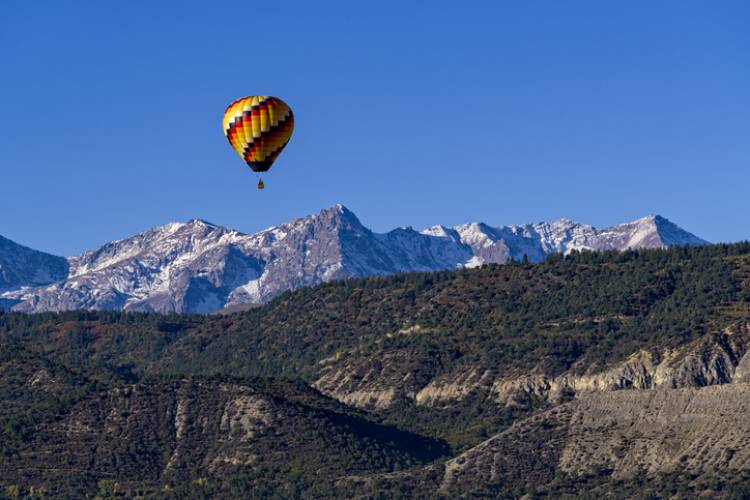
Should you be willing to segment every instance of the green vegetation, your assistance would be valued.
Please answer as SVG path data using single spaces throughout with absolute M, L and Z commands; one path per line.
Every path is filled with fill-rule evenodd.
M 266 306 L 228 315 L 202 316 L 109 312 L 74 312 L 37 314 L 0 313 L 0 337 L 11 339 L 74 367 L 106 367 L 124 375 L 167 372 L 286 377 L 310 380 L 319 372 L 319 361 L 339 353 L 370 352 L 411 347 L 421 352 L 445 354 L 452 364 L 474 360 L 505 366 L 507 370 L 531 368 L 541 363 L 550 374 L 564 370 L 583 357 L 610 363 L 645 345 L 677 345 L 746 315 L 749 309 L 750 243 L 739 244 L 616 253 L 574 253 L 564 258 L 554 255 L 539 265 L 515 264 L 452 272 L 410 274 L 344 281 L 286 293 Z M 419 325 L 429 333 L 388 336 L 412 325 Z
M 10 453 L 33 434 L 35 426 L 40 423 L 52 420 L 77 401 L 96 390 L 97 384 L 82 376 L 73 373 L 61 366 L 18 346 L 0 343 L 0 399 L 3 403 L 0 407 L 0 452 L 6 455 Z
M 429 378 L 474 366 L 491 369 L 498 377 L 537 370 L 553 376 L 583 363 L 605 367 L 642 348 L 677 346 L 750 315 L 750 243 L 728 245 L 614 253 L 574 253 L 566 257 L 554 256 L 539 264 L 516 263 L 450 272 L 409 274 L 343 281 L 286 293 L 264 306 L 230 314 L 205 316 L 110 312 L 71 312 L 30 315 L 0 311 L 0 449 L 3 472 L 39 442 L 51 430 L 72 411 L 109 412 L 103 393 L 140 384 L 164 391 L 164 409 L 173 403 L 177 389 L 167 387 L 186 379 L 208 384 L 233 384 L 254 389 L 279 402 L 290 415 L 307 415 L 307 420 L 290 419 L 317 437 L 309 442 L 291 427 L 285 430 L 299 448 L 282 462 L 249 467 L 217 478 L 206 464 L 186 464 L 188 475 L 166 481 L 157 477 L 175 443 L 170 421 L 160 422 L 159 441 L 146 452 L 136 446 L 110 454 L 119 471 L 143 469 L 144 480 L 91 473 L 74 487 L 108 499 L 141 488 L 153 495 L 184 497 L 254 492 L 254 496 L 315 497 L 346 494 L 350 486 L 338 476 L 389 472 L 420 466 L 448 453 L 444 441 L 456 452 L 472 446 L 546 404 L 540 401 L 523 408 L 505 408 L 471 397 L 443 408 L 421 407 L 404 398 L 378 413 L 353 410 L 308 388 L 324 371 L 380 361 L 395 352 L 392 373 Z M 392 476 L 350 487 L 390 490 L 393 496 L 421 495 L 420 486 Z M 4 477 L 0 494 L 25 494 L 30 486 L 48 485 L 42 476 Z M 538 494 L 556 497 L 580 487 L 579 480 L 560 479 L 554 488 Z M 147 464 L 121 466 L 132 453 L 148 454 Z M 322 452 L 319 444 L 344 451 L 339 462 Z M 605 491 L 617 483 L 598 479 L 591 491 Z M 260 449 L 271 455 L 279 442 L 268 437 Z M 502 496 L 520 493 L 511 487 L 490 493 Z M 667 492 L 670 478 L 662 478 L 659 488 Z

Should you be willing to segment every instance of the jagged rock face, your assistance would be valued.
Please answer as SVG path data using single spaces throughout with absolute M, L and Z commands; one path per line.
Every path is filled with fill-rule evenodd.
M 739 383 L 712 387 L 666 390 L 593 393 L 524 420 L 446 463 L 443 472 L 441 488 L 447 492 L 455 489 L 466 492 L 474 487 L 506 483 L 525 485 L 542 484 L 551 481 L 559 470 L 579 476 L 607 469 L 614 478 L 627 479 L 641 472 L 652 473 L 689 472 L 694 477 L 722 472 L 731 475 L 746 469 L 750 454 L 746 443 L 750 430 L 750 384 Z
M 313 385 L 316 389 L 346 404 L 360 408 L 375 409 L 386 409 L 396 404 L 399 400 L 416 398 L 419 390 L 440 371 L 443 361 L 439 356 L 429 356 L 412 351 L 395 351 L 383 353 L 376 357 L 346 356 L 346 361 L 335 368 L 321 370 L 322 374 Z
M 222 307 L 232 289 L 259 275 L 259 263 L 255 257 L 244 250 L 246 235 L 196 220 L 185 224 L 172 224 L 156 228 L 130 238 L 109 243 L 99 249 L 70 259 L 70 272 L 67 279 L 44 288 L 18 294 L 24 300 L 13 309 L 30 312 L 46 310 L 85 309 L 123 309 L 128 310 L 208 312 Z
M 494 377 L 492 370 L 487 368 L 475 367 L 454 372 L 450 372 L 437 377 L 418 391 L 414 399 L 418 406 L 440 407 L 449 406 L 457 401 L 461 401 L 480 393 L 486 394 L 491 388 Z
M 28 312 L 77 309 L 116 309 L 166 312 L 170 311 L 204 313 L 235 305 L 264 303 L 284 291 L 338 279 L 418 271 L 434 271 L 506 262 L 510 259 L 539 261 L 551 253 L 567 253 L 573 250 L 618 250 L 707 243 L 657 215 L 600 231 L 592 227 L 563 219 L 554 222 L 505 227 L 493 227 L 480 223 L 461 225 L 454 228 L 439 226 L 420 232 L 405 227 L 383 234 L 374 233 L 361 224 L 353 213 L 340 204 L 320 213 L 249 235 L 199 220 L 165 225 L 65 260 L 30 250 L 0 238 L 0 307 Z
M 441 226 L 435 226 L 422 233 L 453 239 L 470 247 L 473 255 L 471 260 L 464 263 L 467 268 L 487 263 L 504 263 L 511 259 L 520 260 L 525 256 L 532 262 L 539 262 L 552 253 L 566 254 L 574 250 L 612 250 L 621 251 L 629 249 L 654 248 L 685 245 L 703 245 L 707 242 L 685 231 L 661 216 L 649 216 L 635 221 L 599 230 L 589 225 L 577 223 L 568 219 L 515 226 L 505 226 L 496 228 L 480 223 L 464 224 L 450 230 Z
M 25 247 L 0 236 L 0 291 L 24 287 L 44 285 L 66 278 L 68 272 L 68 263 L 64 258 L 55 256 Z
M 527 373 L 510 376 L 501 372 L 501 367 L 474 365 L 462 366 L 446 371 L 442 370 L 443 364 L 433 358 L 422 360 L 408 351 L 387 352 L 377 357 L 351 357 L 344 363 L 328 365 L 315 385 L 320 391 L 345 403 L 364 408 L 385 409 L 395 404 L 399 398 L 408 398 L 421 406 L 445 408 L 471 398 L 505 406 L 525 406 L 534 398 L 556 403 L 591 392 L 605 392 L 628 389 L 684 388 L 750 382 L 750 326 L 740 323 L 719 332 L 714 332 L 676 349 L 660 351 L 654 349 L 638 351 L 623 361 L 603 371 L 594 366 L 578 366 L 558 376 L 550 376 L 543 373 Z
M 524 404 L 529 396 L 541 397 L 552 402 L 559 402 L 565 398 L 590 392 L 600 392 L 624 389 L 645 389 L 699 387 L 732 383 L 748 383 L 748 367 L 750 363 L 750 332 L 747 324 L 738 324 L 719 332 L 712 333 L 677 349 L 664 351 L 645 350 L 634 353 L 626 360 L 603 372 L 592 370 L 574 370 L 556 377 L 549 377 L 539 374 L 532 374 L 509 378 L 499 378 L 494 382 L 490 392 L 492 398 L 499 403 L 509 405 Z

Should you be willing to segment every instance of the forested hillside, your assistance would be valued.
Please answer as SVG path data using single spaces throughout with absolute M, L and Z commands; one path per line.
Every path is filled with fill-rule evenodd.
M 420 273 L 343 281 L 286 293 L 264 306 L 238 312 L 205 316 L 110 312 L 0 313 L 0 395 L 5 403 L 2 411 L 2 487 L 44 486 L 57 495 L 103 488 L 160 493 L 251 490 L 259 496 L 274 489 L 282 496 L 315 496 L 341 494 L 351 488 L 388 488 L 392 495 L 472 491 L 527 493 L 529 471 L 514 471 L 502 479 L 456 482 L 447 477 L 448 457 L 471 451 L 486 439 L 503 433 L 503 454 L 513 456 L 518 425 L 540 432 L 533 419 L 554 410 L 566 415 L 558 447 L 544 465 L 551 474 L 538 491 L 574 491 L 584 483 L 605 489 L 636 480 L 632 469 L 618 477 L 593 458 L 566 470 L 559 464 L 569 437 L 576 434 L 569 418 L 591 394 L 626 389 L 690 388 L 745 383 L 745 355 L 750 344 L 750 243 L 657 250 L 553 255 L 539 265 L 520 262 L 452 272 Z M 696 485 L 723 491 L 715 470 L 703 466 L 695 475 Z M 656 481 L 644 468 L 643 480 L 658 490 L 670 487 L 671 468 Z M 282 483 L 268 483 L 262 476 L 282 461 L 289 465 L 272 471 Z M 94 464 L 91 471 L 71 479 L 65 470 L 84 469 L 83 463 Z M 560 418 L 542 417 L 538 422 L 559 422 Z M 477 467 L 490 467 L 483 458 Z

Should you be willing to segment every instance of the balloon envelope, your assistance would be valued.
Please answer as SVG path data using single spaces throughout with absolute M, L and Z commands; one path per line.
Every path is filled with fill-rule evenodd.
M 234 149 L 255 172 L 264 172 L 268 170 L 289 141 L 294 127 L 294 118 L 290 107 L 280 99 L 270 96 L 248 96 L 236 100 L 227 107 L 223 119 L 223 127 L 225 135 Z

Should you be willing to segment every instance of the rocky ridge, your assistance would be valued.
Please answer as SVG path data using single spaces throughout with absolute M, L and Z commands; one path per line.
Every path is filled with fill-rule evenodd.
M 328 366 L 313 384 L 320 391 L 345 403 L 362 408 L 385 409 L 395 404 L 399 398 L 406 398 L 421 406 L 440 408 L 458 403 L 468 398 L 475 398 L 503 406 L 525 406 L 533 399 L 557 403 L 589 393 L 633 389 L 681 388 L 750 382 L 750 324 L 740 323 L 718 332 L 713 332 L 678 348 L 667 350 L 648 349 L 635 352 L 623 361 L 602 371 L 595 365 L 584 366 L 579 364 L 568 371 L 556 376 L 545 374 L 541 369 L 536 373 L 526 373 L 510 376 L 498 372 L 495 367 L 476 365 L 465 366 L 446 372 L 440 371 L 440 360 L 407 352 L 389 352 L 370 361 L 365 357 L 348 356 L 347 361 L 337 366 Z
M 409 272 L 446 270 L 492 263 L 506 263 L 509 259 L 539 261 L 551 253 L 568 253 L 574 250 L 625 250 L 629 248 L 656 248 L 675 245 L 701 245 L 707 243 L 659 216 L 651 216 L 629 223 L 600 230 L 565 219 L 528 225 L 494 227 L 481 223 L 464 224 L 451 228 L 436 226 L 420 232 L 410 228 L 399 228 L 384 234 L 375 233 L 365 227 L 353 213 L 341 204 L 318 213 L 250 235 L 199 220 L 164 225 L 65 260 L 34 252 L 0 239 L 0 307 L 27 312 L 80 309 L 110 309 L 144 311 L 205 313 L 239 305 L 263 303 L 285 291 L 338 279 Z

